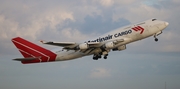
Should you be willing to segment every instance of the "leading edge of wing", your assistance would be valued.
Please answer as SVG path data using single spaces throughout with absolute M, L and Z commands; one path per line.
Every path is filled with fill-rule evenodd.
M 51 42 L 46 42 L 41 40 L 40 42 L 44 44 L 46 44 L 51 45 L 64 47 L 69 46 L 76 45 L 76 43 L 74 42 L 55 42 L 49 41 Z

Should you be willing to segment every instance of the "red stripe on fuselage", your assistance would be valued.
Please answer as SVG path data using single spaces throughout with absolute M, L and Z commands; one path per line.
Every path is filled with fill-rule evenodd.
M 140 34 L 142 34 L 144 32 L 144 28 L 143 28 L 139 26 L 137 27 L 141 30 Z
M 141 31 L 140 33 L 141 35 L 144 31 L 144 28 L 143 28 L 139 26 L 132 28 L 134 31 Z
M 138 29 L 136 29 L 135 27 L 131 29 L 135 30 L 133 31 L 138 31 Z

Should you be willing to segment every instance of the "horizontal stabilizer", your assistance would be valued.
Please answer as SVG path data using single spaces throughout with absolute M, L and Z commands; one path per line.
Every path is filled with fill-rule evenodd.
M 42 57 L 30 57 L 26 58 L 17 58 L 12 60 L 19 61 L 26 61 L 35 60 L 40 58 Z

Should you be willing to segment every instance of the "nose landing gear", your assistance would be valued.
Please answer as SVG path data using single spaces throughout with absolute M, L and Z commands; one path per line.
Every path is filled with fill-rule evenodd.
M 157 43 L 158 39 L 158 38 L 155 37 L 157 36 L 155 33 L 154 38 L 156 39 L 154 39 Z
M 160 35 L 162 32 L 162 31 L 159 32 L 154 35 L 154 36 L 155 39 L 154 39 L 157 43 L 158 39 L 156 36 Z
M 156 43 L 158 40 L 158 38 L 155 38 Z

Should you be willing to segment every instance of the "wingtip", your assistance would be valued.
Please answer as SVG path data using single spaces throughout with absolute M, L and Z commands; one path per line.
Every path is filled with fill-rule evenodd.
M 43 44 L 46 42 L 43 40 L 38 41 L 41 42 Z

